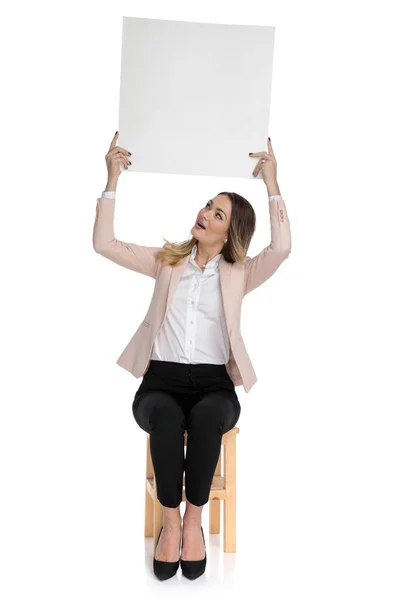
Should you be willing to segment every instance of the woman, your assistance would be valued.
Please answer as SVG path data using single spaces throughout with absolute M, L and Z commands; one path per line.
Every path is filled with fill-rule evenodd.
M 203 506 L 208 502 L 212 480 L 220 453 L 222 435 L 234 427 L 239 419 L 241 408 L 234 386 L 243 384 L 246 394 L 257 380 L 240 333 L 240 314 L 242 298 L 270 277 L 291 252 L 291 234 L 285 204 L 281 197 L 277 181 L 277 163 L 268 137 L 268 152 L 249 153 L 259 159 L 253 173 L 256 177 L 260 170 L 269 195 L 271 242 L 260 254 L 253 258 L 246 256 L 255 228 L 256 218 L 252 205 L 237 193 L 222 192 L 207 202 L 197 215 L 190 239 L 180 244 L 167 242 L 163 247 L 148 247 L 117 240 L 114 235 L 113 221 L 115 194 L 121 163 L 128 169 L 130 152 L 117 146 L 117 131 L 106 156 L 108 179 L 106 189 L 98 200 L 92 241 L 96 252 L 125 267 L 154 278 L 156 282 L 152 300 L 147 315 L 117 362 L 137 377 L 143 376 L 132 406 L 134 418 L 143 430 L 150 433 L 150 446 L 157 484 L 157 496 L 163 507 L 163 522 L 153 561 L 154 575 L 163 580 L 175 575 L 180 562 L 183 574 L 192 580 L 205 573 L 206 551 L 201 519 Z M 186 511 L 181 520 L 180 508 L 184 471 L 185 475 Z M 186 429 L 188 436 L 185 458 L 183 434 Z

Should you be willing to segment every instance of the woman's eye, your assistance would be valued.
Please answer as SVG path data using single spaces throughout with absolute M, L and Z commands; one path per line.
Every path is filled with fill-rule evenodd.
M 222 217 L 220 213 L 217 213 L 217 217 L 218 215 L 222 221 Z M 210 203 L 208 202 L 207 201 L 206 207 L 208 207 Z

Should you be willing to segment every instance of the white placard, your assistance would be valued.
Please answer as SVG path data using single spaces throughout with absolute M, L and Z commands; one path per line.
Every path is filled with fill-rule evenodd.
M 258 161 L 248 156 L 249 152 L 267 150 L 275 27 L 191 22 L 128 17 L 123 18 L 118 145 L 131 151 L 131 171 L 243 178 L 253 178 L 252 171 Z

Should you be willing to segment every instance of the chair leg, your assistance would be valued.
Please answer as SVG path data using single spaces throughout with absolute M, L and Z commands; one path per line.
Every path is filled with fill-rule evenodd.
M 209 519 L 209 532 L 212 534 L 220 534 L 220 506 L 221 502 L 219 498 L 210 498 Z M 220 453 L 218 461 L 215 471 L 215 476 L 221 476 L 221 451 Z
M 227 496 L 224 502 L 224 552 L 236 552 L 236 435 L 232 435 L 227 438 L 224 447 L 224 468 L 225 486 L 227 490 Z

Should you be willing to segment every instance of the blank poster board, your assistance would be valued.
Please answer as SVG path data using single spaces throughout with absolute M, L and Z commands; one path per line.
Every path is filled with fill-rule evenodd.
M 251 174 L 258 160 L 248 157 L 249 152 L 267 151 L 275 27 L 175 21 L 143 18 L 123 17 L 118 145 L 132 152 L 130 171 L 242 178 L 255 178 Z

